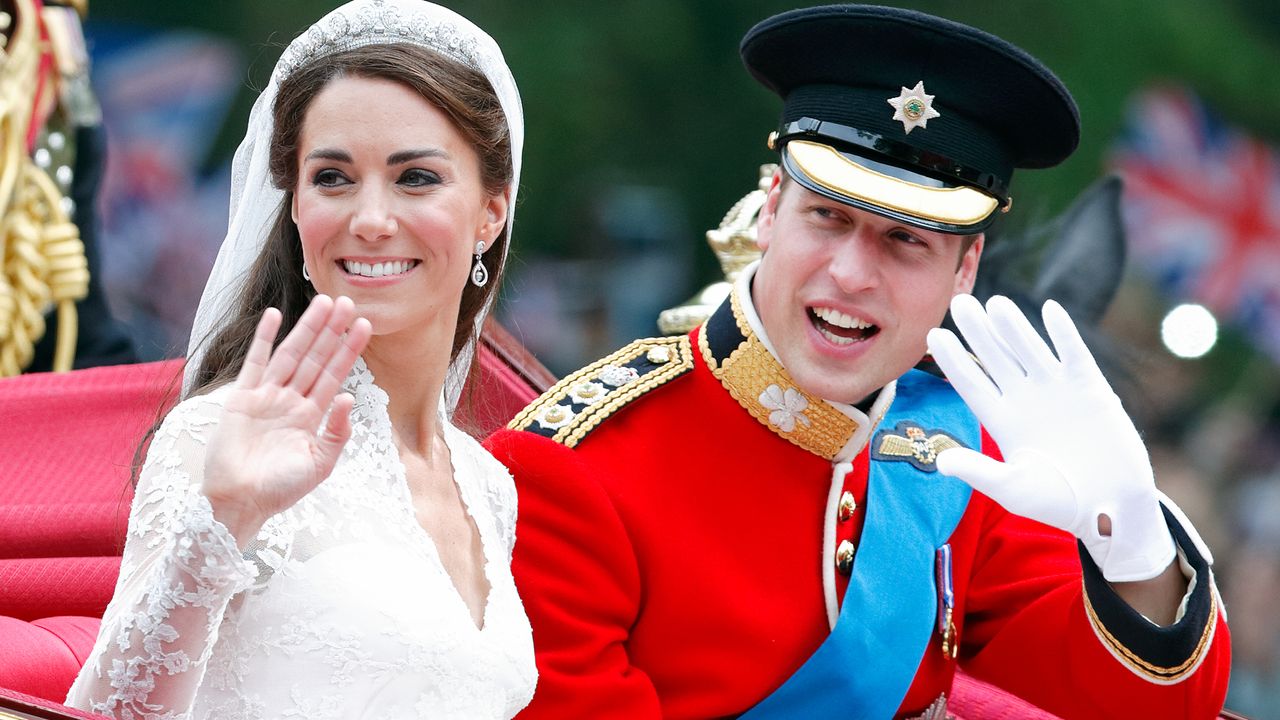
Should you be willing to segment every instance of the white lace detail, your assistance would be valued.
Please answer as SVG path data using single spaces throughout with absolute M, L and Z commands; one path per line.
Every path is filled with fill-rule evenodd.
M 163 720 L 171 718 L 508 718 L 530 701 L 536 679 L 530 628 L 509 570 L 515 523 L 515 488 L 508 472 L 474 440 L 445 421 L 445 433 L 460 494 L 480 533 L 490 591 L 479 630 L 414 513 L 386 409 L 387 397 L 360 361 L 345 384 L 356 400 L 351 416 L 354 431 L 332 475 L 292 508 L 272 518 L 241 555 L 227 530 L 213 519 L 208 502 L 199 491 L 205 441 L 221 407 L 222 392 L 188 400 L 172 411 L 153 441 L 134 502 L 120 579 L 93 653 L 69 694 L 68 704 L 120 718 Z

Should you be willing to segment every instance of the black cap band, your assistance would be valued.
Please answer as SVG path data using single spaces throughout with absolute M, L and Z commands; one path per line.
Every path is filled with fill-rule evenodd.
M 878 159 L 947 183 L 969 185 L 994 196 L 1003 208 L 1009 205 L 1008 190 L 1001 176 L 972 167 L 945 155 L 884 137 L 872 132 L 832 122 L 820 121 L 810 117 L 803 117 L 798 120 L 784 123 L 775 142 L 775 149 L 781 149 L 788 140 L 804 138 L 828 143 L 838 150 L 864 155 L 870 154 L 872 160 Z

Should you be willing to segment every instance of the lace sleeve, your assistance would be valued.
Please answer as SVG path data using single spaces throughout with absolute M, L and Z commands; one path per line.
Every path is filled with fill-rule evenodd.
M 209 502 L 200 490 L 207 437 L 220 412 L 215 399 L 205 396 L 185 401 L 171 412 L 153 438 L 135 493 L 120 573 L 113 598 L 106 611 L 95 647 L 68 695 L 68 705 L 119 718 L 158 720 L 187 717 L 230 599 L 254 580 L 254 567 L 243 560 L 229 531 L 214 519 Z

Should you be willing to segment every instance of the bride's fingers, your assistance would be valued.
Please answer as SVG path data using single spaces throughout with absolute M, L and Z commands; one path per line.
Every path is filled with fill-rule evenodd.
M 276 349 L 267 365 L 263 378 L 264 382 L 284 386 L 296 371 L 301 361 L 319 333 L 325 326 L 333 307 L 332 299 L 324 295 L 317 295 L 313 299 L 296 324 Z
M 256 387 L 261 380 L 270 357 L 272 344 L 280 326 L 282 315 L 276 308 L 268 308 L 261 317 L 241 368 L 237 376 L 236 385 L 246 389 Z
M 316 449 L 316 462 L 319 470 L 318 477 L 325 478 L 331 473 L 346 442 L 350 437 L 352 430 L 350 416 L 354 401 L 353 396 L 345 392 L 338 395 L 333 402 L 326 425 L 319 434 Z
M 327 409 L 353 366 L 356 359 L 367 345 L 373 331 L 368 320 L 364 318 L 357 318 L 351 325 L 342 339 L 340 346 L 332 355 L 312 387 L 309 396 L 323 409 Z
M 288 384 L 290 388 L 303 395 L 307 395 L 316 379 L 327 364 L 332 355 L 340 349 L 343 334 L 351 323 L 355 316 L 355 305 L 349 298 L 344 296 L 336 299 L 326 323 L 304 355 Z

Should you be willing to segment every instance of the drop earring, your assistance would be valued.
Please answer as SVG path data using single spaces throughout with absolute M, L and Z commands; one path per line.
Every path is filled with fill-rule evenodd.
M 471 282 L 478 287 L 484 287 L 487 283 L 489 279 L 489 275 L 487 267 L 483 263 L 482 258 L 482 254 L 485 248 L 485 242 L 481 241 L 476 244 L 474 257 L 475 259 L 471 274 Z

